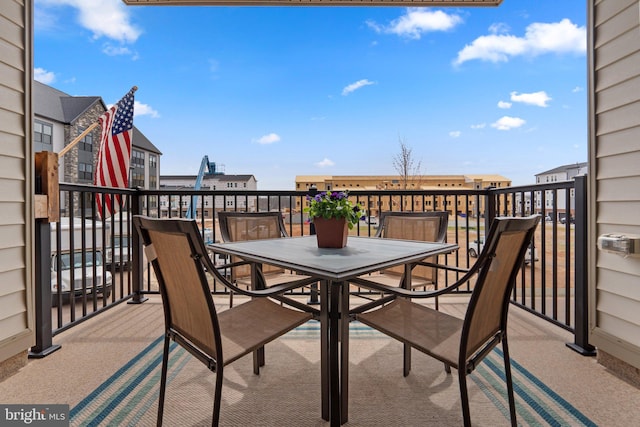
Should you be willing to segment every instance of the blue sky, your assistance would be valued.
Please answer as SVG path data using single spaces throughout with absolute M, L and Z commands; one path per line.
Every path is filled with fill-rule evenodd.
M 127 7 L 119 0 L 35 0 L 35 79 L 73 95 L 100 95 L 108 105 L 116 102 L 134 85 L 138 86 L 134 124 L 161 150 L 161 174 L 196 174 L 204 154 L 230 174 L 253 174 L 263 190 L 294 190 L 295 175 L 394 175 L 392 158 L 398 153 L 400 139 L 411 148 L 423 174 L 502 174 L 518 185 L 534 183 L 536 174 L 563 164 L 587 161 L 586 5 L 580 0 L 505 0 L 498 8 L 301 7 Z

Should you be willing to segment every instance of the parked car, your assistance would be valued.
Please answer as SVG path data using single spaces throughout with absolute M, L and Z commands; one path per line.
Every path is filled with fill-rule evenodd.
M 470 257 L 476 258 L 483 249 L 484 245 L 484 238 L 479 240 L 475 240 L 470 244 L 468 249 L 468 253 Z M 526 264 L 530 264 L 532 260 L 532 255 L 531 246 L 529 246 L 525 254 L 524 263 Z M 534 260 L 538 262 L 537 251 L 538 250 L 534 250 Z
M 567 220 L 567 216 L 560 218 L 559 222 L 562 224 L 566 224 Z M 575 222 L 575 218 L 571 217 L 569 217 L 569 220 L 570 224 L 574 224 Z

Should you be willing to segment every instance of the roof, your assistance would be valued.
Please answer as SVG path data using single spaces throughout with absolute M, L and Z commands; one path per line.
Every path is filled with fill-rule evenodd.
M 33 106 L 35 115 L 47 118 L 60 123 L 67 124 L 71 124 L 75 121 L 92 106 L 99 102 L 106 111 L 106 106 L 100 96 L 82 96 L 74 97 L 47 85 L 34 80 L 33 91 Z
M 222 5 L 226 6 L 230 5 L 237 6 L 243 5 L 254 6 L 263 6 L 267 5 L 282 6 L 294 6 L 298 5 L 319 6 L 327 5 L 332 6 L 412 6 L 410 7 L 423 6 L 498 6 L 503 0 L 308 0 L 304 2 L 297 0 L 196 0 L 123 0 L 126 5 Z
M 134 126 L 133 128 L 132 143 L 133 146 L 153 153 L 162 154 L 157 148 L 139 129 Z
M 226 174 L 221 174 L 217 175 L 203 176 L 203 182 L 215 180 L 218 181 L 222 180 L 227 181 L 236 181 L 245 182 L 255 178 L 254 175 L 250 174 L 230 175 Z M 195 182 L 197 175 L 160 175 L 160 182 L 165 181 L 172 180 L 193 181 Z
M 85 113 L 89 109 L 99 102 L 105 111 L 108 109 L 100 96 L 72 96 L 54 88 L 34 80 L 33 89 L 33 103 L 34 115 L 39 116 L 66 125 L 71 125 Z M 133 128 L 132 145 L 137 148 L 158 154 L 162 154 L 156 146 L 135 126 Z
M 588 167 L 588 162 L 584 162 L 580 163 L 576 163 L 560 166 L 550 170 L 536 174 L 535 176 L 536 176 L 561 173 L 566 172 L 571 170 L 582 169 Z

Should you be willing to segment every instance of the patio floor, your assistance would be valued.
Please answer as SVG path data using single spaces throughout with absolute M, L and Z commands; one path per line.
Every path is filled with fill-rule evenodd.
M 55 337 L 53 342 L 63 347 L 44 359 L 32 359 L 17 373 L 0 383 L 0 402 L 4 404 L 68 404 L 73 408 L 86 401 L 89 395 L 104 385 L 119 370 L 159 338 L 163 332 L 162 306 L 159 296 L 153 296 L 142 305 L 122 304 Z M 461 425 L 457 380 L 446 377 L 441 366 L 433 371 L 433 377 L 424 377 L 432 359 L 415 352 L 413 372 L 405 379 L 401 372 L 401 346 L 388 337 L 359 336 L 356 329 L 350 344 L 350 426 L 385 425 Z M 533 377 L 596 425 L 607 426 L 636 426 L 640 415 L 640 390 L 621 379 L 596 362 L 595 358 L 583 357 L 565 346 L 573 338 L 569 333 L 513 306 L 509 321 L 509 339 L 512 359 Z M 320 418 L 319 377 L 319 347 L 313 342 L 293 335 L 280 344 L 267 345 L 267 365 L 259 377 L 252 376 L 250 356 L 230 365 L 234 370 L 226 370 L 221 425 L 329 425 Z M 187 388 L 182 393 L 171 391 L 180 387 L 179 382 L 168 388 L 165 425 L 207 425 L 211 406 L 206 384 L 195 392 Z M 471 413 L 474 425 L 505 425 L 509 422 L 494 408 L 486 394 L 472 392 Z M 441 310 L 461 316 L 465 307 L 466 297 L 452 297 L 441 301 Z M 135 425 L 155 425 L 155 404 L 139 412 Z M 203 413 L 192 417 L 184 415 L 193 409 L 184 404 L 196 395 L 203 396 Z M 518 418 L 518 422 L 529 425 L 552 425 L 553 421 L 543 422 Z M 191 370 L 192 378 L 214 376 L 202 367 L 203 373 Z M 284 389 L 267 382 L 282 378 L 286 381 Z M 253 386 L 260 390 L 249 400 L 242 402 Z M 228 306 L 227 298 L 217 299 L 221 311 Z M 100 425 L 122 425 L 108 417 Z M 72 421 L 70 425 L 86 425 L 87 418 L 82 421 Z M 388 389 L 390 384 L 398 384 L 397 391 Z M 443 392 L 440 402 L 435 398 L 436 392 Z M 573 425 L 571 421 L 560 425 Z M 236 297 L 235 304 L 242 302 Z

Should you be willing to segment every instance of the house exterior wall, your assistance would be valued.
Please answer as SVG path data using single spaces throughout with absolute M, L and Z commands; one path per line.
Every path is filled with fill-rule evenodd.
M 625 258 L 598 250 L 596 246 L 597 236 L 607 233 L 640 234 L 640 170 L 637 165 L 640 160 L 640 14 L 638 0 L 589 0 L 588 5 L 589 29 L 588 45 L 589 59 L 589 122 L 590 201 L 589 234 L 590 342 L 598 348 L 598 354 L 611 355 L 616 360 L 640 370 L 640 258 L 634 257 Z M 604 356 L 601 361 L 610 359 Z
M 26 351 L 35 344 L 32 294 L 33 272 L 32 258 L 33 250 L 33 193 L 32 116 L 31 85 L 33 65 L 32 52 L 32 1 L 0 1 L 0 141 L 0 209 L 3 213 L 0 217 L 0 321 L 0 378 L 12 372 L 6 372 L 26 363 Z

